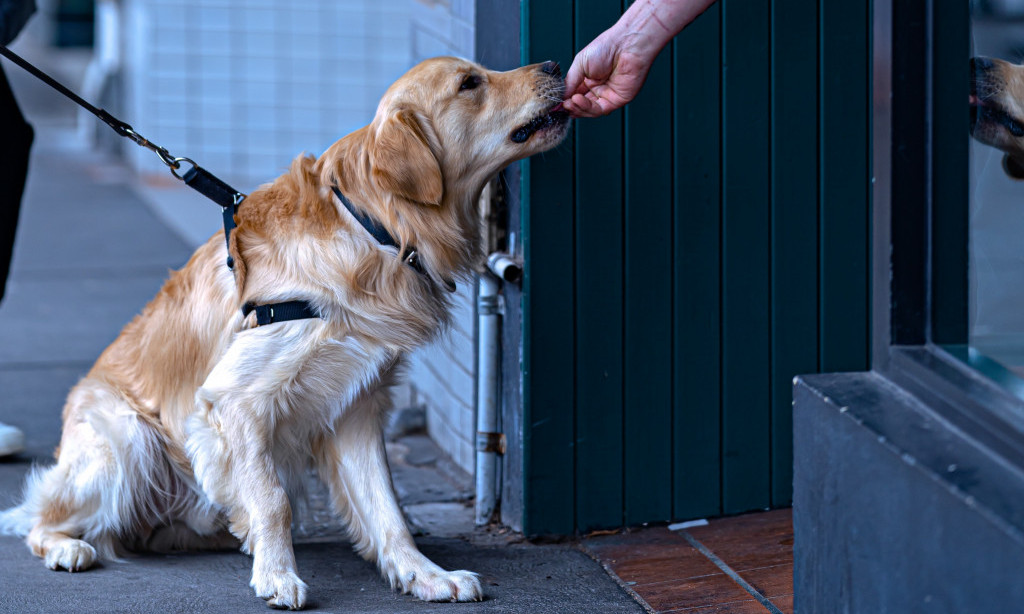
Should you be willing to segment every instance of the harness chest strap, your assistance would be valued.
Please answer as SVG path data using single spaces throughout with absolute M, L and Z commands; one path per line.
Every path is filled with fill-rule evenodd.
M 186 184 L 221 206 L 226 247 L 229 253 L 226 263 L 229 269 L 233 269 L 234 262 L 230 252 L 230 234 L 236 227 L 235 216 L 246 195 L 236 190 L 204 169 L 196 165 L 184 174 L 183 179 Z M 308 301 L 294 300 L 277 303 L 263 304 L 248 302 L 242 307 L 243 318 L 251 313 L 256 312 L 257 326 L 293 320 L 319 318 L 319 314 Z
M 255 312 L 257 319 L 257 326 L 265 325 L 280 322 L 303 319 L 319 318 L 320 314 L 306 301 L 296 300 L 278 303 L 258 305 L 251 302 L 246 303 L 242 308 L 243 317 L 247 317 L 250 313 Z

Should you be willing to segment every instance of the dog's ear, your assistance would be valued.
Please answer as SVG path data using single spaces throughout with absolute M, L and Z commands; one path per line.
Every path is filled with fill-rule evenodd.
M 428 130 L 412 110 L 403 109 L 387 117 L 379 127 L 370 154 L 373 176 L 384 189 L 416 202 L 439 205 L 443 194 L 443 185 L 441 168 L 430 146 Z

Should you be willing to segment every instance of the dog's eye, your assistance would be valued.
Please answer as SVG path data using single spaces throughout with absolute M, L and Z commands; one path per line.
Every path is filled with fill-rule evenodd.
M 480 78 L 474 75 L 467 75 L 463 80 L 460 85 L 459 90 L 470 90 L 474 89 L 480 85 Z

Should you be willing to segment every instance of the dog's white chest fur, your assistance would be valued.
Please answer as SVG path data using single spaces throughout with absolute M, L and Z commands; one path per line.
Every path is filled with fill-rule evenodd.
M 275 462 L 285 475 L 303 470 L 315 461 L 311 443 L 331 437 L 347 411 L 354 414 L 349 420 L 379 420 L 383 418 L 357 402 L 387 382 L 381 381 L 398 363 L 397 352 L 352 336 L 336 339 L 327 335 L 328 325 L 320 320 L 300 320 L 251 329 L 237 334 L 233 342 L 196 394 L 196 410 L 186 423 L 187 451 L 197 479 L 205 493 L 218 503 L 224 502 L 225 468 L 220 466 L 225 449 L 222 440 L 222 421 L 236 418 L 225 413 L 240 411 L 249 413 L 252 435 L 267 442 Z

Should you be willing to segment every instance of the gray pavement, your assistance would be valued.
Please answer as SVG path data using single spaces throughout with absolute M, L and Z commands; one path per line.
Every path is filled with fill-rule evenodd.
M 50 463 L 60 435 L 60 413 L 67 391 L 123 326 L 155 293 L 171 268 L 182 266 L 191 252 L 189 234 L 172 228 L 140 196 L 136 178 L 114 159 L 85 151 L 74 144 L 73 110 L 6 64 L 18 95 L 38 131 L 7 297 L 0 307 L 0 421 L 17 425 L 26 432 L 27 450 L 16 457 L 0 460 L 0 509 L 14 503 L 31 465 Z M 391 592 L 372 566 L 355 555 L 316 490 L 298 519 L 296 550 L 300 575 L 310 584 L 310 610 L 330 612 L 437 612 L 610 613 L 643 611 L 599 566 L 572 543 L 536 545 L 496 528 L 474 530 L 466 479 L 424 436 L 406 436 L 389 445 L 396 485 L 422 550 L 444 567 L 477 570 L 485 583 L 486 601 L 475 604 L 429 604 Z M 0 612 L 142 612 L 257 612 L 267 609 L 248 587 L 250 558 L 238 552 L 144 555 L 77 574 L 49 571 L 17 538 L 0 538 Z M 215 227 L 220 213 L 211 203 L 208 214 Z

